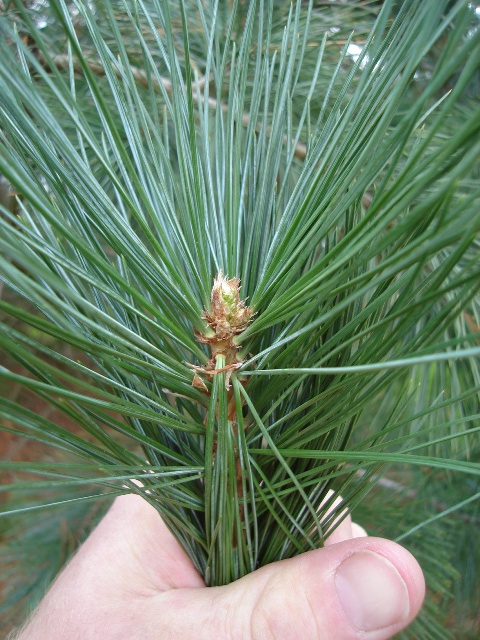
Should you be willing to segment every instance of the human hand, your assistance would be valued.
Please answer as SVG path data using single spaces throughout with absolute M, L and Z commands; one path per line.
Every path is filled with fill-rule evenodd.
M 213 638 L 235 640 L 386 640 L 406 626 L 419 611 L 424 595 L 424 579 L 420 568 L 411 554 L 390 540 L 366 537 L 362 529 L 346 518 L 327 541 L 325 548 L 307 552 L 297 557 L 270 564 L 227 586 L 207 588 L 191 562 L 162 521 L 155 509 L 138 496 L 128 495 L 116 499 L 109 511 L 56 580 L 18 640 L 209 640 Z

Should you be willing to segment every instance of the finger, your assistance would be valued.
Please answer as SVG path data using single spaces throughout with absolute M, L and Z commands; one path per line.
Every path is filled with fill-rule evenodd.
M 219 638 L 277 640 L 387 640 L 407 625 L 415 616 L 420 608 L 424 595 L 424 582 L 422 573 L 415 559 L 406 550 L 392 542 L 376 538 L 363 537 L 340 543 L 267 566 L 226 587 L 193 590 L 183 589 L 167 592 L 151 600 L 148 614 L 157 619 L 157 635 L 151 638 L 173 637 L 186 640 L 194 637 L 199 640 L 215 637 Z M 161 629 L 158 625 L 159 613 L 162 612 Z
M 139 496 L 127 495 L 116 499 L 109 510 L 50 588 L 21 636 L 21 640 L 65 640 L 98 640 L 150 640 L 176 636 L 157 636 L 157 622 L 147 616 L 152 596 L 167 590 L 187 587 L 187 593 L 206 586 L 192 563 L 163 522 L 156 510 Z
M 74 559 L 76 572 L 84 559 L 91 578 L 92 569 L 90 561 L 92 554 L 102 559 L 97 571 L 103 575 L 96 576 L 97 582 L 105 583 L 112 580 L 117 581 L 119 576 L 128 575 L 129 584 L 133 585 L 138 593 L 185 587 L 189 588 L 206 586 L 204 582 L 185 552 L 164 523 L 156 509 L 140 496 L 126 495 L 116 499 L 107 513 L 83 545 Z
M 330 535 L 325 539 L 324 546 L 330 546 L 330 545 L 349 540 L 353 537 L 352 530 L 352 523 L 350 515 L 347 515 Z
M 362 537 L 366 537 L 369 535 L 368 534 L 365 529 L 361 526 L 354 522 L 352 522 L 351 525 L 351 530 L 352 538 Z
M 325 514 L 322 518 L 323 522 L 328 521 L 329 517 L 335 511 L 339 512 L 334 519 L 332 524 L 329 523 L 329 528 L 336 523 L 343 517 L 343 520 L 337 525 L 335 529 L 325 540 L 324 545 L 329 546 L 352 538 L 352 523 L 350 514 L 346 515 L 347 509 L 340 510 L 339 508 L 343 501 L 342 497 L 337 495 L 333 501 L 329 506 Z M 320 505 L 320 509 L 326 505 L 334 497 L 334 492 L 330 489 Z

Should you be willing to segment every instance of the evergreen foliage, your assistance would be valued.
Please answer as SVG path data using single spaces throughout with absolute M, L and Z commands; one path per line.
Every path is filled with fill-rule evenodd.
M 135 491 L 156 507 L 209 585 L 225 584 L 265 564 L 320 546 L 349 509 L 360 514 L 376 499 L 367 495 L 389 469 L 396 469 L 405 487 L 418 485 L 425 468 L 441 471 L 432 493 L 439 501 L 430 508 L 408 510 L 408 498 L 388 514 L 398 531 L 404 513 L 406 543 L 427 529 L 434 538 L 439 513 L 471 508 L 479 494 L 480 305 L 479 212 L 480 109 L 478 100 L 480 47 L 479 13 L 467 0 L 387 0 L 382 3 L 164 0 L 7 3 L 0 19 L 0 171 L 17 195 L 17 212 L 2 205 L 0 221 L 0 275 L 10 296 L 1 299 L 0 349 L 22 367 L 0 366 L 3 384 L 20 384 L 78 425 L 74 432 L 4 396 L 0 397 L 1 429 L 61 450 L 66 459 L 34 463 L 1 462 L 0 469 L 18 472 L 20 481 L 7 489 L 32 495 L 4 511 L 4 515 L 71 500 Z M 411 638 L 447 637 L 428 610 Z M 60 345 L 68 345 L 84 357 L 75 358 Z M 332 508 L 331 490 L 344 501 Z

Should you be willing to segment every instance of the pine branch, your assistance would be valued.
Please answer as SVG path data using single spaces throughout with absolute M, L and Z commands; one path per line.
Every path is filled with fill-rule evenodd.
M 87 467 L 49 477 L 40 464 L 30 466 L 38 476 L 23 488 L 96 482 L 110 491 L 135 491 L 154 505 L 209 584 L 223 584 L 278 558 L 290 556 L 322 543 L 346 508 L 358 507 L 389 465 L 399 462 L 477 477 L 480 469 L 473 456 L 480 389 L 478 354 L 480 193 L 475 165 L 480 149 L 480 111 L 470 99 L 480 53 L 480 32 L 469 33 L 473 12 L 465 1 L 385 1 L 354 60 L 345 36 L 334 63 L 324 33 L 334 18 L 302 3 L 240 3 L 236 16 L 221 4 L 153 2 L 146 7 L 133 3 L 80 4 L 78 20 L 63 0 L 51 0 L 55 21 L 44 32 L 19 2 L 17 15 L 0 19 L 0 169 L 18 194 L 18 215 L 4 209 L 0 224 L 0 274 L 16 298 L 1 301 L 0 348 L 22 368 L 0 367 L 1 380 L 24 386 L 78 425 L 81 436 L 4 397 L 0 403 L 6 431 L 81 457 Z M 343 495 L 343 503 L 329 512 L 328 491 Z M 427 65 L 432 78 L 419 86 L 414 76 Z M 353 8 L 340 3 L 334 8 L 352 20 Z M 58 341 L 73 349 L 64 354 Z

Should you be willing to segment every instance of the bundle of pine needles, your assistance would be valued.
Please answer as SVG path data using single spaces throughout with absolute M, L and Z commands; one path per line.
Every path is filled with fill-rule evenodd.
M 479 476 L 475 452 L 479 407 L 479 198 L 480 110 L 478 102 L 479 27 L 475 10 L 466 0 L 386 0 L 383 4 L 246 1 L 148 0 L 104 2 L 51 0 L 50 5 L 11 3 L 0 18 L 0 170 L 16 195 L 16 214 L 3 205 L 0 221 L 0 276 L 15 298 L 1 300 L 0 348 L 23 368 L 0 366 L 0 376 L 6 383 L 19 383 L 77 424 L 75 433 L 2 396 L 3 429 L 75 455 L 75 462 L 3 463 L 30 476 L 16 487 L 35 492 L 34 508 L 41 489 L 102 485 L 112 495 L 134 491 L 154 505 L 210 585 L 225 584 L 267 563 L 320 546 L 349 509 L 355 509 L 391 465 L 413 465 L 409 480 L 426 467 Z M 62 343 L 85 355 L 80 361 L 64 351 Z M 336 494 L 344 501 L 331 509 Z

